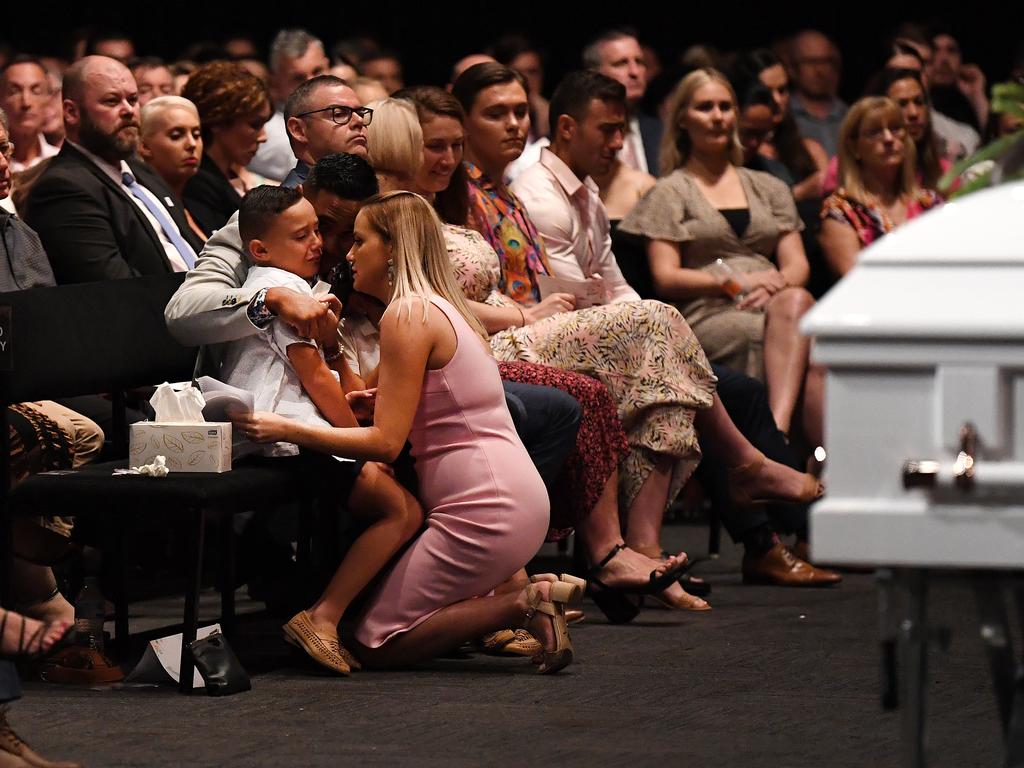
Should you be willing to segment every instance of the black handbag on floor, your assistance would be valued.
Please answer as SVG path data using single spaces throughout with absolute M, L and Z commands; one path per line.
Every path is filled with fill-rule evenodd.
M 204 680 L 207 696 L 225 696 L 250 690 L 251 684 L 249 677 L 234 653 L 223 634 L 219 632 L 214 632 L 209 635 L 195 641 L 189 646 L 196 666 Z

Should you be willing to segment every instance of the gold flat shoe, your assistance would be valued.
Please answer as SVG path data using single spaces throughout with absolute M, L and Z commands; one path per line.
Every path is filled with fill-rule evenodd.
M 284 637 L 286 641 L 302 650 L 318 664 L 342 675 L 348 676 L 352 668 L 345 656 L 352 658 L 350 653 L 341 644 L 336 631 L 329 634 L 316 629 L 307 611 L 301 611 L 283 626 Z

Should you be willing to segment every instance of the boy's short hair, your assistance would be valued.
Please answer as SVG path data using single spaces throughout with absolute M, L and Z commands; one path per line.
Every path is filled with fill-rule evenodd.
M 250 241 L 263 237 L 274 221 L 279 215 L 299 202 L 303 197 L 299 189 L 268 185 L 260 185 L 249 190 L 242 199 L 239 210 L 238 225 L 243 246 L 246 250 Z

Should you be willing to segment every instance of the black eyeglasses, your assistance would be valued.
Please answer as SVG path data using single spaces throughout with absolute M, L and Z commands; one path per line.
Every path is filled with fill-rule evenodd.
M 296 117 L 303 117 L 324 112 L 330 112 L 330 119 L 336 124 L 341 126 L 346 125 L 351 121 L 353 115 L 358 115 L 365 126 L 371 123 L 374 110 L 365 106 L 355 108 L 339 105 L 332 105 L 324 108 L 310 111 L 296 115 Z

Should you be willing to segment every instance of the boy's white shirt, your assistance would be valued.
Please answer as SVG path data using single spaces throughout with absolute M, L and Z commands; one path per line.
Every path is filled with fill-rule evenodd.
M 255 411 L 268 411 L 295 419 L 305 424 L 331 426 L 321 415 L 316 406 L 303 389 L 300 380 L 287 355 L 287 347 L 298 342 L 316 346 L 314 341 L 299 336 L 291 326 L 279 319 L 274 319 L 266 331 L 227 343 L 225 357 L 220 377 L 226 383 L 255 393 Z M 285 287 L 307 296 L 321 295 L 331 287 L 319 279 L 315 285 L 294 274 L 275 267 L 252 266 L 249 270 L 247 278 L 242 288 L 244 292 L 253 294 L 265 287 Z M 298 448 L 295 444 L 279 442 L 267 446 L 262 450 L 265 456 L 290 456 L 298 454 Z

